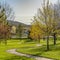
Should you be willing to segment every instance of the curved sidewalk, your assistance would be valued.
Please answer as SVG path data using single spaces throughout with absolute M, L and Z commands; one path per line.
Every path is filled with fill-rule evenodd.
M 23 56 L 33 58 L 36 60 L 53 60 L 51 59 L 50 59 L 42 57 L 35 56 L 27 54 L 23 54 L 23 53 L 16 52 L 16 49 L 12 49 L 5 51 L 12 54 L 14 54 L 19 56 Z

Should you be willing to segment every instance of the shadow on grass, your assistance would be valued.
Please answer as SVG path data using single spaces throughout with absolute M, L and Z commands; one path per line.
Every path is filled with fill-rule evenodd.
M 47 52 L 46 45 L 40 46 L 41 47 L 37 47 L 30 49 L 29 48 L 31 47 L 26 47 L 20 48 L 23 50 L 25 50 L 25 52 L 21 51 L 23 52 L 21 53 L 32 54 L 34 56 L 42 56 L 40 57 L 45 56 L 42 54 L 47 54 L 48 55 L 50 52 L 53 53 L 57 52 L 59 56 L 59 52 L 57 51 L 60 51 L 60 43 L 56 44 L 55 46 L 52 44 L 50 44 L 49 48 L 50 46 L 50 50 L 48 51 Z M 53 60 L 59 60 L 60 58 L 58 59 L 57 57 L 57 59 L 53 57 L 48 57 L 51 58 L 53 58 Z M 48 58 L 46 55 L 45 57 Z M 26 53 L 26 52 L 27 52 L 28 53 Z
M 8 57 L 5 59 L 3 60 L 32 60 L 34 59 L 30 58 L 19 56 L 10 56 L 12 57 Z

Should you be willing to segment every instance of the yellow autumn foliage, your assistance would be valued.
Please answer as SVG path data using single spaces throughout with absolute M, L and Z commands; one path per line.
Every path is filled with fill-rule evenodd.
M 40 29 L 37 23 L 38 22 L 34 22 L 31 27 L 30 30 L 30 36 L 31 38 L 36 40 L 42 38 L 44 33 L 43 30 Z

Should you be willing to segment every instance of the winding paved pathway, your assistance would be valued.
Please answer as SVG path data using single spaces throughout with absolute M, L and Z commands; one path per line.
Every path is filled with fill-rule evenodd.
M 6 52 L 13 54 L 20 56 L 30 57 L 31 58 L 35 58 L 37 60 L 53 60 L 51 59 L 46 58 L 35 56 L 27 54 L 23 54 L 23 53 L 16 52 L 16 49 L 11 49 L 6 51 Z

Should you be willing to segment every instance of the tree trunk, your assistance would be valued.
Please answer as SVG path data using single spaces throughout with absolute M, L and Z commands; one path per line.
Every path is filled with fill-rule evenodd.
M 5 38 L 5 45 L 7 45 L 7 40 Z
M 1 38 L 0 40 L 0 45 L 1 43 Z
M 56 39 L 57 41 L 56 34 L 55 32 L 53 35 L 54 43 L 55 46 L 56 44 Z
M 39 39 L 39 44 L 41 40 L 42 39 Z
M 49 50 L 49 36 L 47 36 L 47 50 Z

